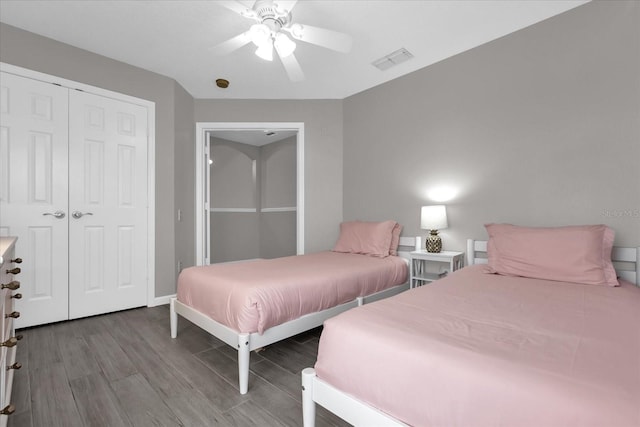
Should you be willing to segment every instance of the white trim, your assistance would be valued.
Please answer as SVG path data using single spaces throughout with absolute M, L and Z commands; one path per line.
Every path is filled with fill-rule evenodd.
M 259 211 L 255 208 L 209 208 L 208 211 L 211 212 L 226 213 L 224 212 L 235 213 L 256 213 Z M 266 213 L 281 212 L 293 212 L 297 211 L 297 207 L 277 207 L 273 208 L 261 208 L 260 212 Z
M 297 245 L 296 250 L 298 255 L 304 254 L 304 143 L 304 122 L 196 122 L 196 166 L 195 170 L 196 212 L 196 265 L 209 264 L 207 243 L 204 230 L 207 223 L 206 213 L 210 211 L 207 205 L 208 201 L 206 197 L 204 184 L 205 178 L 205 162 L 206 136 L 209 131 L 222 130 L 242 130 L 259 129 L 282 130 L 297 130 L 297 136 L 297 205 L 296 209 L 297 215 L 297 224 L 296 231 Z
M 196 123 L 196 144 L 195 153 L 196 157 L 195 172 L 195 193 L 196 234 L 195 238 L 196 246 L 196 265 L 201 265 L 208 264 L 208 255 L 206 252 L 206 242 L 204 238 L 205 220 L 205 212 L 208 212 L 208 207 L 205 198 L 205 189 L 203 185 L 205 170 L 204 168 L 206 153 L 205 154 L 207 125 L 206 123 Z
M 151 307 L 155 298 L 155 102 L 108 90 L 36 71 L 5 63 L 0 61 L 0 71 L 16 75 L 81 91 L 141 106 L 147 109 L 147 135 L 148 140 L 147 145 L 147 219 L 147 303 Z
M 296 204 L 297 208 L 297 254 L 300 255 L 304 254 L 305 248 L 304 244 L 305 240 L 304 227 L 305 223 L 304 218 L 304 210 L 305 202 L 304 198 L 305 194 L 305 184 L 304 179 L 305 175 L 304 138 L 304 123 L 295 123 L 298 130 L 297 137 L 297 200 Z
M 52 75 L 1 62 L 0 63 L 0 71 L 40 81 L 45 83 L 49 83 L 62 86 L 68 88 L 88 92 L 97 95 L 146 107 L 152 106 L 155 110 L 155 102 L 105 89 L 62 78 Z
M 148 126 L 147 163 L 147 233 L 147 279 L 148 283 L 147 302 L 148 306 L 154 302 L 156 292 L 155 285 L 155 233 L 156 229 L 155 222 L 155 210 L 156 202 L 155 193 L 156 185 L 155 181 L 156 161 L 155 153 L 156 149 L 155 138 L 155 129 L 156 125 L 155 118 L 155 103 L 148 101 L 151 105 L 147 107 L 148 115 Z
M 149 304 L 149 307 L 153 307 L 157 306 L 166 305 L 170 304 L 171 300 L 171 299 L 176 298 L 176 294 L 170 294 L 172 295 L 168 295 L 154 298 L 152 303 Z
M 295 207 L 275 207 L 273 208 L 263 208 L 262 207 L 261 212 L 265 213 L 280 212 L 294 212 L 298 209 Z
M 240 213 L 256 213 L 258 209 L 252 208 L 209 208 L 209 212 L 221 212 Z

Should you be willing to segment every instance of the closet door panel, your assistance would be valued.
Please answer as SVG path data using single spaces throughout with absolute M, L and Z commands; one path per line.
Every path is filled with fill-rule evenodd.
M 71 92 L 70 97 L 70 164 L 69 168 L 70 252 L 70 318 L 75 318 L 146 305 L 147 299 L 146 267 L 147 263 L 146 241 L 147 235 L 147 111 L 144 107 L 83 92 Z
M 16 251 L 27 261 L 20 267 L 23 271 L 16 277 L 21 283 L 22 300 L 16 300 L 16 310 L 22 314 L 15 322 L 17 328 L 68 319 L 68 173 L 68 90 L 59 86 L 1 72 L 0 123 L 0 234 L 18 236 Z

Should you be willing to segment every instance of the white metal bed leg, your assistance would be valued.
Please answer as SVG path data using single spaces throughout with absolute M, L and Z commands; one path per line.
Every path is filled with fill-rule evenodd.
M 312 368 L 305 368 L 302 372 L 302 398 L 303 420 L 303 427 L 315 427 L 316 410 L 315 403 L 313 400 L 313 379 L 315 376 L 315 370 Z
M 176 311 L 175 310 L 175 304 L 176 298 L 171 298 L 170 303 L 170 324 L 171 338 L 176 338 L 177 336 L 177 330 L 178 316 Z
M 250 357 L 249 334 L 245 333 L 238 334 L 238 360 L 239 380 L 239 384 L 240 394 L 246 394 L 248 390 L 249 368 Z
M 357 302 L 357 305 L 360 306 L 364 305 L 364 297 L 358 297 L 356 298 Z

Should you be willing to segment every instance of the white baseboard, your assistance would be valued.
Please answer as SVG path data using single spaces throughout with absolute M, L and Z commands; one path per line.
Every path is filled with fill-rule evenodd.
M 154 298 L 153 302 L 149 305 L 149 307 L 153 307 L 162 305 L 166 305 L 170 303 L 171 298 L 177 297 L 176 296 L 176 294 L 171 294 L 173 295 L 168 295 Z

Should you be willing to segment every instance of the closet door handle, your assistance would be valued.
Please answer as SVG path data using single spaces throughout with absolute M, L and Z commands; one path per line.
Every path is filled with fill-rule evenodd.
M 79 211 L 75 211 L 72 213 L 72 217 L 76 219 L 79 219 L 86 215 L 93 215 L 93 213 L 89 212 L 83 213 Z
M 46 212 L 48 213 L 43 213 L 43 216 L 50 215 L 56 217 L 54 218 L 60 219 L 64 218 L 66 216 L 65 212 L 61 211 L 57 211 L 53 213 Z

